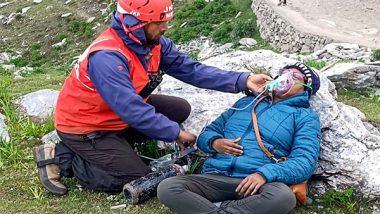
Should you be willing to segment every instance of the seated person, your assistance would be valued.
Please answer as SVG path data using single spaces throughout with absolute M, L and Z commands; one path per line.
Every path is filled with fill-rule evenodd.
M 319 88 L 319 77 L 313 70 L 301 63 L 287 66 L 280 70 L 280 78 L 287 77 L 291 84 L 287 91 L 274 90 L 271 96 L 266 97 L 258 103 L 255 111 L 257 116 L 262 142 L 269 151 L 274 154 L 274 158 L 270 159 L 259 146 L 253 127 L 251 111 L 256 103 L 251 103 L 257 96 L 251 95 L 242 98 L 235 103 L 233 108 L 226 111 L 221 115 L 200 134 L 197 143 L 198 148 L 204 152 L 212 154 L 205 162 L 201 174 L 172 177 L 161 182 L 158 188 L 158 196 L 159 200 L 177 214 L 194 213 L 289 213 L 296 205 L 296 199 L 294 194 L 288 186 L 305 181 L 310 178 L 316 166 L 320 147 L 320 124 L 318 116 L 311 108 L 309 104 L 309 97 L 316 93 Z M 288 159 L 281 162 L 273 161 L 284 157 Z

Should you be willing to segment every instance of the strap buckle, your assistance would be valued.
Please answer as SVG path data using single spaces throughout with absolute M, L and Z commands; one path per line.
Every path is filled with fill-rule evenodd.
M 279 163 L 280 161 L 280 160 L 276 158 L 273 156 L 272 155 L 271 160 L 273 160 L 275 163 Z

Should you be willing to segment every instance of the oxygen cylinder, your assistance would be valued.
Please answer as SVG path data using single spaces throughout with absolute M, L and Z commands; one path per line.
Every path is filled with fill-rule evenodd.
M 123 192 L 125 197 L 130 203 L 135 204 L 143 202 L 151 198 L 156 196 L 157 192 L 157 188 L 160 182 L 166 178 L 178 175 L 184 175 L 185 173 L 184 169 L 179 165 L 174 164 L 161 168 L 146 175 L 142 177 L 125 184 L 123 188 Z

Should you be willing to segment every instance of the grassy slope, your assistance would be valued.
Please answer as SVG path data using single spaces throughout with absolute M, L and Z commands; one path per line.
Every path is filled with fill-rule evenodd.
M 107 194 L 84 190 L 80 190 L 73 179 L 63 180 L 70 190 L 67 196 L 59 197 L 46 193 L 41 186 L 37 178 L 37 172 L 32 159 L 31 148 L 39 144 L 41 136 L 53 130 L 52 123 L 42 124 L 35 123 L 25 118 L 20 118 L 15 112 L 14 106 L 9 102 L 14 98 L 36 90 L 48 88 L 59 90 L 67 74 L 72 56 L 79 55 L 100 30 L 105 27 L 98 9 L 103 1 L 80 0 L 74 0 L 68 5 L 64 5 L 65 1 L 53 0 L 44 0 L 40 5 L 35 5 L 28 1 L 16 0 L 16 2 L 0 9 L 0 14 L 7 15 L 28 6 L 33 6 L 26 14 L 21 16 L 10 26 L 0 25 L 0 36 L 10 38 L 5 42 L 0 39 L 0 51 L 26 51 L 21 60 L 15 61 L 21 64 L 33 61 L 39 66 L 38 72 L 28 75 L 23 80 L 12 80 L 5 77 L 6 72 L 0 69 L 0 86 L 1 112 L 9 118 L 7 122 L 13 141 L 7 144 L 0 142 L 0 213 L 50 213 L 54 212 L 69 213 L 100 213 L 109 212 L 111 206 L 126 203 L 120 193 L 110 200 Z M 366 204 L 358 203 L 351 195 L 343 196 L 333 194 L 321 199 L 323 201 L 306 208 L 298 208 L 294 213 L 308 213 L 314 211 L 328 213 L 356 213 L 357 207 Z M 155 198 L 146 203 L 136 206 L 128 205 L 126 209 L 119 211 L 133 214 L 142 213 L 170 213 L 168 209 L 163 207 Z M 96 16 L 98 21 L 103 24 L 94 31 L 89 30 L 89 25 L 83 22 L 91 16 Z M 248 11 L 250 7 L 250 0 L 231 0 L 240 11 Z M 51 45 L 60 41 L 63 37 L 68 37 L 68 44 L 60 50 L 52 49 Z M 74 14 L 68 19 L 61 19 L 60 15 L 69 12 Z M 16 36 L 23 32 L 23 42 Z M 54 9 L 46 10 L 47 6 L 53 6 Z M 317 205 L 323 205 L 324 209 L 318 209 Z M 355 96 L 348 95 L 343 101 Z M 250 16 L 247 12 L 241 16 Z

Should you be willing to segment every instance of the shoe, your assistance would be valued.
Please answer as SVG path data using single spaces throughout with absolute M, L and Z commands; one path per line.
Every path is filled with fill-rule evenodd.
M 59 162 L 59 158 L 55 157 L 55 144 L 44 144 L 33 148 L 33 152 L 34 160 L 37 165 L 38 169 L 39 179 L 41 183 L 45 188 L 45 189 L 54 194 L 63 195 L 67 193 L 67 189 L 60 181 L 60 169 L 57 163 Z

